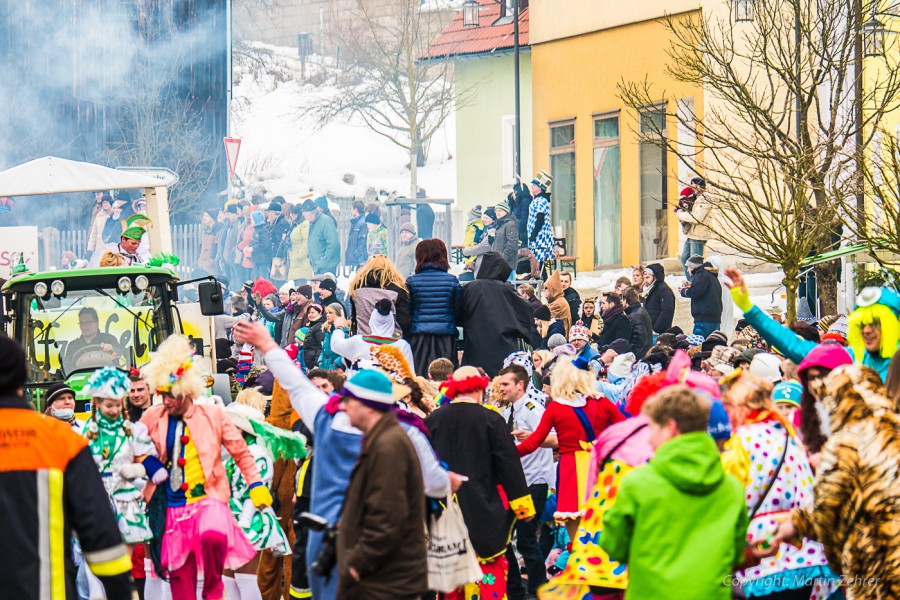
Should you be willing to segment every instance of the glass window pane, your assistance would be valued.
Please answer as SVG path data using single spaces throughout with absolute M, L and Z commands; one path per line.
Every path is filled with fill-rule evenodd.
M 569 147 L 574 145 L 574 123 L 566 125 L 551 127 L 551 148 Z
M 575 219 L 575 152 L 551 155 L 551 174 L 553 178 L 553 185 L 551 197 L 551 222 L 554 228 L 554 237 L 565 237 L 567 250 L 570 255 L 576 254 Z
M 619 135 L 619 126 L 617 117 L 611 117 L 613 118 L 598 119 L 594 121 L 594 138 L 617 138 Z
M 641 262 L 666 258 L 668 251 L 666 184 L 666 151 L 655 141 L 641 141 L 639 145 L 640 177 L 640 258 Z
M 621 265 L 621 223 L 620 214 L 621 210 L 620 183 L 620 147 L 616 145 L 611 147 L 594 148 L 594 265 Z
M 665 113 L 659 110 L 654 110 L 641 113 L 641 133 L 651 133 L 659 131 L 665 131 Z

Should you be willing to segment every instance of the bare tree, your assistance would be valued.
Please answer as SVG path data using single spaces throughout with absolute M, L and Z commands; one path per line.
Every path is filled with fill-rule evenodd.
M 109 141 L 105 153 L 105 159 L 108 164 L 143 166 L 165 166 L 178 174 L 180 182 L 169 190 L 170 215 L 174 216 L 197 209 L 196 200 L 207 191 L 220 167 L 221 153 L 217 141 L 209 135 L 203 116 L 204 108 L 199 102 L 213 102 L 213 98 L 199 99 L 174 93 L 171 86 L 180 80 L 177 72 L 178 59 L 164 63 L 151 57 L 152 49 L 148 46 L 142 49 L 143 55 L 136 60 L 129 82 L 129 89 L 121 99 L 117 107 L 116 132 Z
M 313 115 L 321 126 L 339 117 L 358 117 L 373 131 L 407 151 L 410 162 L 410 197 L 415 197 L 418 188 L 417 168 L 425 163 L 427 145 L 434 134 L 439 131 L 455 108 L 469 102 L 471 90 L 453 89 L 452 62 L 428 62 L 419 60 L 443 26 L 438 14 L 420 11 L 420 0 L 389 0 L 379 3 L 357 1 L 335 10 L 331 35 L 348 67 L 340 70 L 334 80 L 340 91 L 331 98 L 308 107 L 303 113 Z
M 668 53 L 667 73 L 677 81 L 702 87 L 704 95 L 704 115 L 689 114 L 678 110 L 676 100 L 654 90 L 648 82 L 622 82 L 618 91 L 626 104 L 638 112 L 664 104 L 667 116 L 688 133 L 689 141 L 665 139 L 658 128 L 640 135 L 664 145 L 678 160 L 704 174 L 715 215 L 714 229 L 720 240 L 746 257 L 780 265 L 785 274 L 789 319 L 794 319 L 800 262 L 812 252 L 825 250 L 836 241 L 843 217 L 839 202 L 858 176 L 857 163 L 872 141 L 872 134 L 886 114 L 897 107 L 900 78 L 896 65 L 878 73 L 865 89 L 856 85 L 855 55 L 862 16 L 843 0 L 756 0 L 752 22 L 735 21 L 730 15 L 668 16 L 661 21 L 672 36 L 673 44 Z M 831 313 L 836 305 L 836 290 L 823 294 L 823 309 Z M 865 105 L 862 115 L 853 109 Z

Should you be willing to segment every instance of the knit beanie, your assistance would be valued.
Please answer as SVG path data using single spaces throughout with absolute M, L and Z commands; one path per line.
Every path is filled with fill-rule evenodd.
M 325 279 L 320 282 L 319 287 L 321 291 L 323 289 L 335 293 L 337 286 L 335 281 L 330 279 Z
M 416 236 L 417 234 L 416 228 L 411 222 L 407 222 L 402 224 L 400 228 L 400 232 L 408 232 Z
M 395 405 L 394 388 L 389 378 L 384 374 L 378 371 L 369 369 L 360 371 L 351 377 L 343 386 L 342 395 L 351 397 L 374 409 L 384 411 L 390 410 Z
M 503 201 L 499 202 L 494 208 L 495 211 L 499 210 L 502 211 L 506 212 L 508 214 L 511 212 L 510 207 L 507 201 L 503 200 Z
M 370 213 L 365 216 L 365 221 L 368 225 L 369 223 L 378 225 L 382 222 L 378 214 L 374 213 Z
M 308 299 L 313 299 L 313 294 L 311 286 L 307 284 L 298 287 L 297 292 L 303 296 Z
M 772 400 L 776 403 L 782 403 L 789 404 L 795 407 L 799 408 L 801 399 L 803 392 L 803 387 L 798 381 L 784 381 L 777 383 L 774 387 L 772 394 Z
M 588 342 L 590 341 L 590 330 L 580 321 L 579 321 L 570 328 L 569 335 L 569 341 L 573 341 L 579 339 Z
M 482 205 L 477 204 L 467 213 L 467 222 L 471 223 L 472 222 L 482 217 Z
M 557 333 L 552 335 L 548 340 L 547 345 L 551 351 L 558 347 L 566 344 L 566 338 L 561 334 Z

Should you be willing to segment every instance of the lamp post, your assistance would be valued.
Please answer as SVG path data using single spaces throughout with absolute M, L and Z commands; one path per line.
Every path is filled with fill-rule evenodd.
M 885 40 L 887 31 L 882 22 L 877 19 L 873 14 L 867 22 L 863 24 L 864 46 L 864 53 L 865 57 L 873 57 L 880 56 L 884 53 L 885 47 Z

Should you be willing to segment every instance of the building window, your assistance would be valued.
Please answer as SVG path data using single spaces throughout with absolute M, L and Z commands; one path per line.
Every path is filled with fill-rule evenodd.
M 576 244 L 575 205 L 576 207 L 575 184 L 575 122 L 571 121 L 550 125 L 550 166 L 553 179 L 551 199 L 551 220 L 554 230 L 554 236 L 565 238 L 568 254 L 575 254 Z
M 593 149 L 594 222 L 594 264 L 598 266 L 621 265 L 621 210 L 619 116 L 599 116 L 594 120 Z
M 515 117 L 511 115 L 501 117 L 501 139 L 502 161 L 501 170 L 502 186 L 511 188 L 515 181 L 516 174 L 515 139 L 516 132 L 515 121 Z
M 664 107 L 655 107 L 643 111 L 640 116 L 641 137 L 639 145 L 640 179 L 640 258 L 641 262 L 664 259 L 668 254 L 667 199 L 667 188 L 666 115 Z

